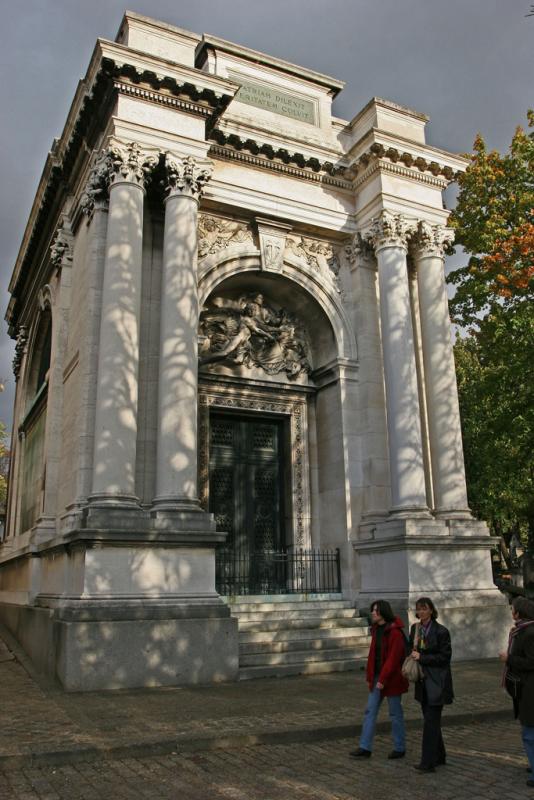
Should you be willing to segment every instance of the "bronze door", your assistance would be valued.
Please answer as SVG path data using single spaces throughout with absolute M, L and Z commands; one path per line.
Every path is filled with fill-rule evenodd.
M 265 593 L 276 569 L 277 556 L 285 547 L 283 496 L 283 430 L 282 421 L 270 418 L 217 413 L 211 413 L 210 418 L 210 448 L 209 509 L 214 514 L 218 530 L 229 533 L 224 548 L 224 570 L 220 556 L 218 560 L 218 588 L 223 594 Z M 285 576 L 279 575 L 275 581 L 283 581 Z

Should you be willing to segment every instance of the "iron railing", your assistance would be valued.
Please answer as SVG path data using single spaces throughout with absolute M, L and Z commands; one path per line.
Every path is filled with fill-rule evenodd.
M 341 591 L 340 550 L 300 549 L 290 548 L 257 552 L 241 552 L 226 548 L 218 548 L 216 552 L 216 588 L 221 595 L 245 595 L 337 593 Z

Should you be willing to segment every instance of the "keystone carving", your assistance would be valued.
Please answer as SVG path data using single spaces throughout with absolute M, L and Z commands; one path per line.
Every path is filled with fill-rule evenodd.
M 212 255 L 232 245 L 240 244 L 253 241 L 252 232 L 245 223 L 229 220 L 222 219 L 205 214 L 200 214 L 198 218 L 198 255 L 199 259 Z
M 199 200 L 206 184 L 210 180 L 213 170 L 213 166 L 211 161 L 201 161 L 191 156 L 181 158 L 167 154 L 165 159 L 166 179 L 166 190 L 167 196 L 171 196 L 175 194 L 179 194 L 191 197 L 196 200 Z
M 283 309 L 277 309 L 265 302 L 262 294 L 241 295 L 237 300 L 221 297 L 214 297 L 208 306 L 203 307 L 200 317 L 199 346 L 200 365 L 219 363 L 237 367 L 260 368 L 269 375 L 284 373 L 292 381 L 303 373 L 308 375 L 311 371 L 309 354 L 310 350 L 305 329 L 295 315 Z

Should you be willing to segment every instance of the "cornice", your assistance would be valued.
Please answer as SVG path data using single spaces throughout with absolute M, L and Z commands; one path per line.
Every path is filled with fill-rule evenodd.
M 356 190 L 364 184 L 376 173 L 387 173 L 403 177 L 421 184 L 432 186 L 441 190 L 445 189 L 451 181 L 440 175 L 436 176 L 406 167 L 406 166 L 393 163 L 383 159 L 373 159 L 363 173 L 360 174 L 353 182 L 353 188 Z
M 350 168 L 355 178 L 373 163 L 378 161 L 383 168 L 387 165 L 397 166 L 397 174 L 403 174 L 409 177 L 423 175 L 427 172 L 435 178 L 441 178 L 439 185 L 445 186 L 452 181 L 456 180 L 461 171 L 455 170 L 449 165 L 433 160 L 429 160 L 406 150 L 402 151 L 395 147 L 387 147 L 374 141 L 365 152 L 351 164 Z M 402 172 L 403 168 L 409 172 Z
M 46 161 L 25 231 L 8 290 L 16 298 L 8 307 L 6 319 L 13 335 L 19 306 L 18 297 L 30 265 L 42 244 L 43 234 L 47 226 L 54 223 L 54 216 L 69 191 L 81 152 L 91 153 L 95 145 L 96 136 L 117 92 L 124 93 L 159 104 L 165 104 L 203 117 L 209 121 L 222 113 L 239 87 L 231 81 L 204 73 L 194 68 L 181 67 L 171 62 L 142 54 L 121 45 L 98 40 L 86 76 L 79 84 L 60 139 L 55 140 Z
M 208 151 L 209 158 L 237 161 L 244 164 L 316 183 L 321 183 L 350 191 L 353 187 L 351 182 L 334 176 L 328 172 L 329 164 L 322 164 L 315 159 L 317 162 L 314 166 L 306 165 L 306 160 L 303 156 L 304 167 L 300 168 L 284 161 L 274 159 L 279 158 L 276 150 L 272 156 L 264 155 L 254 155 L 251 151 L 246 152 L 242 149 L 236 149 L 231 146 L 213 144 Z

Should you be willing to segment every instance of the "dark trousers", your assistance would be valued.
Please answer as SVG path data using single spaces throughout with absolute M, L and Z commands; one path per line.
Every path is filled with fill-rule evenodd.
M 446 762 L 446 752 L 442 736 L 441 727 L 441 717 L 443 706 L 431 706 L 424 702 L 422 704 L 422 710 L 424 721 L 423 730 L 422 745 L 421 764 L 426 767 L 433 767 Z

